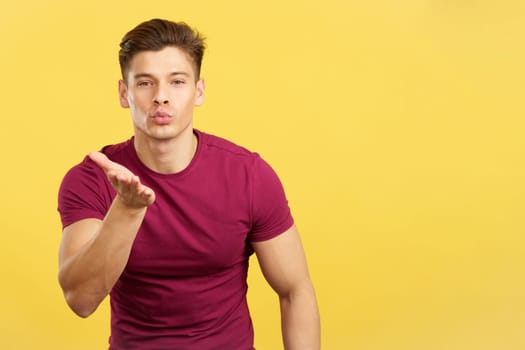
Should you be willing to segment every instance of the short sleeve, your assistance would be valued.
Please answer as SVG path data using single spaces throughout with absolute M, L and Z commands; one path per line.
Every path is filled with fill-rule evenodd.
M 280 180 L 274 170 L 262 159 L 257 154 L 251 176 L 251 205 L 252 227 L 249 237 L 250 242 L 255 242 L 267 240 L 279 235 L 289 229 L 294 223 L 284 190 Z
M 103 171 L 90 160 L 86 158 L 83 162 L 69 170 L 62 180 L 58 195 L 58 210 L 60 215 L 63 228 L 81 219 L 94 218 L 102 220 L 105 216 L 111 202 L 113 194 L 108 182 Z

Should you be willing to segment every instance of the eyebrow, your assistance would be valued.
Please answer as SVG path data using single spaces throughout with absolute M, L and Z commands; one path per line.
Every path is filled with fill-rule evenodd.
M 153 74 L 147 73 L 138 73 L 134 75 L 134 79 L 147 78 L 155 78 Z M 169 76 L 184 75 L 182 76 L 190 77 L 190 74 L 186 72 L 182 72 L 176 71 L 170 73 Z

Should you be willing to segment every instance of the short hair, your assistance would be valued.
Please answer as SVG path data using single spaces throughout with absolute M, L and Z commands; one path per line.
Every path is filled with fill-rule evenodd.
M 140 24 L 126 34 L 120 43 L 119 60 L 122 77 L 125 82 L 127 81 L 127 75 L 132 58 L 138 53 L 144 51 L 159 51 L 166 47 L 173 46 L 185 51 L 193 62 L 196 80 L 200 77 L 201 64 L 205 48 L 204 37 L 198 32 L 183 22 L 174 22 L 162 19 L 153 19 Z

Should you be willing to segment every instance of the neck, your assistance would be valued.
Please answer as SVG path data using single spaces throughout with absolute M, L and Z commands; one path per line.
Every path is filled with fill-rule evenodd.
M 138 156 L 142 163 L 155 172 L 163 174 L 172 174 L 177 173 L 183 170 L 189 165 L 195 154 L 197 147 L 198 140 L 191 127 L 175 138 L 169 139 L 153 139 L 144 135 L 144 134 L 135 132 L 134 145 Z

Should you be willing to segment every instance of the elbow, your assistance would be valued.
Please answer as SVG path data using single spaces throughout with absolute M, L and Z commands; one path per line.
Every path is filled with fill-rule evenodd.
M 82 318 L 86 318 L 93 314 L 96 309 L 98 305 L 88 301 L 86 298 L 83 298 L 73 291 L 64 291 L 64 295 L 66 302 L 72 311 L 78 316 Z
M 59 283 L 62 289 L 65 300 L 70 309 L 77 315 L 82 318 L 86 318 L 92 314 L 97 308 L 100 301 L 96 302 L 93 298 L 90 298 L 88 294 L 70 285 L 65 279 L 63 274 L 59 273 Z

